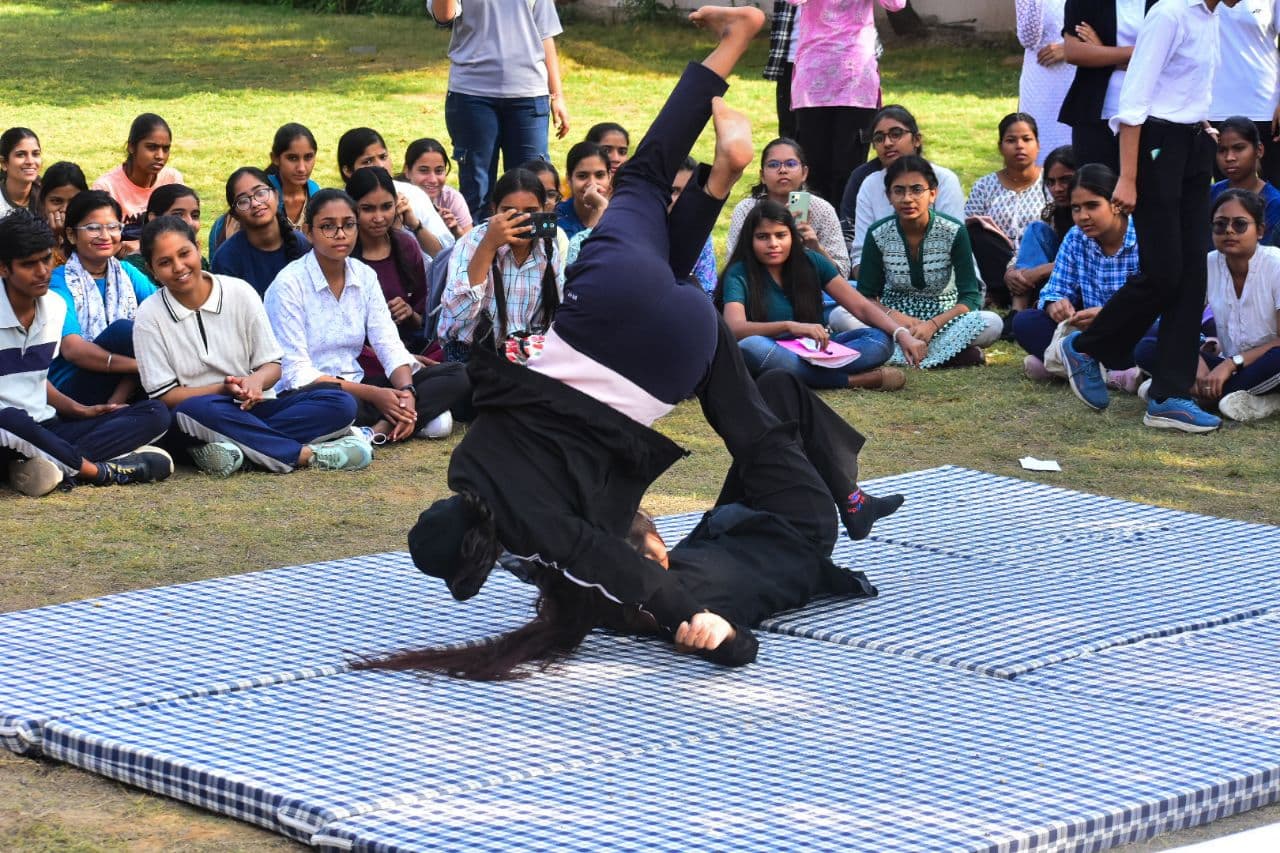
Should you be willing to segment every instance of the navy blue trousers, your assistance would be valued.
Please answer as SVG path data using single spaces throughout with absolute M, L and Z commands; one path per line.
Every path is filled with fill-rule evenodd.
M 64 421 L 57 417 L 37 423 L 26 410 L 15 408 L 0 409 L 0 447 L 28 458 L 43 456 L 58 465 L 67 476 L 74 476 L 85 460 L 93 462 L 106 461 L 156 441 L 166 433 L 171 423 L 171 416 L 166 406 L 158 401 L 149 400 L 136 403 L 120 410 L 89 419 Z

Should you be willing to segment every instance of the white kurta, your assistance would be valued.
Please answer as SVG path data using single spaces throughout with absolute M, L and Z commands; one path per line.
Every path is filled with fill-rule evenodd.
M 1036 163 L 1041 164 L 1052 149 L 1071 143 L 1071 128 L 1058 122 L 1058 115 L 1068 89 L 1073 81 L 1075 68 L 1064 61 L 1050 67 L 1041 66 L 1036 55 L 1044 46 L 1062 42 L 1065 0 L 1016 0 L 1017 36 L 1025 51 L 1020 81 L 1019 110 L 1035 117 L 1039 130 L 1040 152 Z

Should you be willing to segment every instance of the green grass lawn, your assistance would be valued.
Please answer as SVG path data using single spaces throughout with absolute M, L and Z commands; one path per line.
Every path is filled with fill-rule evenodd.
M 413 137 L 445 135 L 442 107 L 447 75 L 446 36 L 424 19 L 319 17 L 276 8 L 219 3 L 45 2 L 0 3 L 0 29 L 9 35 L 0 62 L 7 88 L 2 124 L 31 126 L 40 134 L 47 158 L 79 161 L 91 180 L 120 161 L 128 124 L 142 110 L 163 114 L 175 131 L 173 162 L 203 197 L 208 222 L 222 209 L 224 176 L 241 164 L 265 165 L 272 132 L 285 121 L 310 125 L 321 143 L 318 182 L 337 183 L 334 145 L 344 129 L 365 123 L 382 131 L 396 156 Z M 450 441 L 383 450 L 373 468 L 354 474 L 245 475 L 219 482 L 185 471 L 160 486 L 97 491 L 86 487 L 36 501 L 0 493 L 0 610 L 25 608 L 128 589 L 404 547 L 404 533 L 426 503 L 443 494 Z M 911 375 L 907 390 L 895 395 L 829 393 L 826 400 L 870 436 L 863 469 L 869 477 L 949 463 L 1162 505 L 1267 523 L 1280 523 L 1278 423 L 1228 427 L 1208 437 L 1174 435 L 1142 428 L 1136 399 L 1120 399 L 1103 415 L 1087 411 L 1061 386 L 1037 386 L 1020 377 L 1021 354 L 1004 344 L 992 351 L 987 368 Z M 54 765 L 0 753 L 0 836 L 6 849 L 258 849 L 293 846 L 270 835 Z M 885 100 L 906 103 L 920 119 L 932 157 L 956 170 L 966 185 L 996 166 L 995 124 L 1016 102 L 1015 50 L 894 48 L 884 57 Z M 692 29 L 603 25 L 571 23 L 560 42 L 575 141 L 594 121 L 619 120 L 638 138 L 684 63 L 704 53 L 710 42 Z M 658 481 L 648 503 L 659 513 L 701 509 L 713 499 L 728 458 L 693 407 L 685 405 L 659 426 L 695 453 Z M 759 77 L 768 45 L 760 41 L 734 84 L 729 100 L 759 120 L 755 136 L 761 145 L 773 135 L 773 87 Z M 1015 461 L 1025 455 L 1058 459 L 1063 473 L 1027 475 Z M 569 143 L 553 142 L 553 157 L 561 162 Z M 1002 513 L 1000 506 L 973 506 L 973 513 Z M 697 153 L 711 152 L 707 135 Z

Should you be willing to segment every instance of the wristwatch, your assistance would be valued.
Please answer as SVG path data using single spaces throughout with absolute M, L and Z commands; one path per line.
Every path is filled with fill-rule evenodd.
M 1237 354 L 1232 356 L 1231 360 L 1235 367 L 1236 372 L 1239 372 L 1245 366 L 1245 361 L 1242 354 Z
M 411 384 L 408 384 L 404 386 L 396 389 L 396 390 L 410 393 L 415 399 L 418 399 L 418 393 L 415 385 Z

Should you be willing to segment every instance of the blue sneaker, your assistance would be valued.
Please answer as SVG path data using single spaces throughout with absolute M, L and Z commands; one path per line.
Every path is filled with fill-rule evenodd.
M 1075 332 L 1061 340 L 1060 345 L 1061 359 L 1068 372 L 1068 381 L 1072 391 L 1078 398 L 1091 408 L 1098 411 L 1106 409 L 1109 404 L 1109 395 L 1097 360 L 1087 355 L 1079 353 L 1074 347 L 1074 342 L 1081 332 Z
M 1218 429 L 1222 424 L 1221 418 L 1206 412 L 1199 407 L 1191 399 L 1170 397 L 1159 403 L 1153 399 L 1149 403 L 1143 421 L 1145 425 L 1156 428 L 1180 430 L 1191 433 L 1205 433 Z

